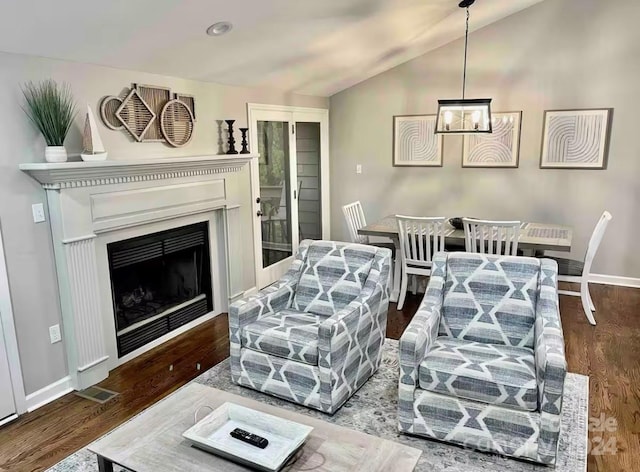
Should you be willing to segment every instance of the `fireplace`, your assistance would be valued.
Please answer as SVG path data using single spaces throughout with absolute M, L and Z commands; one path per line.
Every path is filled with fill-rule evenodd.
M 46 191 L 64 327 L 62 335 L 67 356 L 70 386 L 82 390 L 105 379 L 109 372 L 131 359 L 226 311 L 229 303 L 242 297 L 247 288 L 243 273 L 245 265 L 254 262 L 245 247 L 246 238 L 241 229 L 250 222 L 251 213 L 240 205 L 251 201 L 239 173 L 256 155 L 233 156 L 191 156 L 138 160 L 111 160 L 100 162 L 35 163 L 20 165 L 21 169 L 40 182 Z
M 158 338 L 212 311 L 212 291 L 208 224 L 203 222 L 108 244 L 107 248 L 117 343 L 118 356 L 121 357 Z

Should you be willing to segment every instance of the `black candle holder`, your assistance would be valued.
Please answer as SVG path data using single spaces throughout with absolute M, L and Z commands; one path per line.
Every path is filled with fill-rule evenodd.
M 242 148 L 240 152 L 240 154 L 249 154 L 250 152 L 248 148 L 247 136 L 248 128 L 239 128 L 240 132 L 241 132 L 242 138 L 241 144 Z
M 238 152 L 235 148 L 235 141 L 233 133 L 233 125 L 235 122 L 235 120 L 225 120 L 228 126 L 228 149 L 226 154 L 238 154 Z

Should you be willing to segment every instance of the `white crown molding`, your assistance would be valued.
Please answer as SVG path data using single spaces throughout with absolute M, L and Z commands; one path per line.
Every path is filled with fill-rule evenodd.
M 116 184 L 197 176 L 223 173 L 238 172 L 253 158 L 258 156 L 254 154 L 242 155 L 218 155 L 136 160 L 110 160 L 95 162 L 35 163 L 26 163 L 19 166 L 20 170 L 27 173 L 41 184 L 46 189 L 61 189 Z

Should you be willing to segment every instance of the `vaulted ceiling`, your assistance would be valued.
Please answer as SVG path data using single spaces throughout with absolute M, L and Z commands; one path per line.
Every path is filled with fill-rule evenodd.
M 89 63 L 233 85 L 271 87 L 295 93 L 328 96 L 463 36 L 464 30 L 464 12 L 457 5 L 457 0 L 103 0 L 3 0 L 0 18 L 0 50 L 5 51 Z M 478 0 L 471 10 L 471 31 L 481 28 L 543 0 Z M 224 36 L 211 37 L 204 34 L 208 25 L 225 20 L 233 23 L 233 30 Z

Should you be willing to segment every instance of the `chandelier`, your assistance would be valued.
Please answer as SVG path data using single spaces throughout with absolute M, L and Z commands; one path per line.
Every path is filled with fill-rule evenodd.
M 438 101 L 438 111 L 435 134 L 457 134 L 492 133 L 491 112 L 491 99 L 467 99 L 465 96 L 467 69 L 467 59 L 469 28 L 469 8 L 476 0 L 464 0 L 459 3 L 459 7 L 466 9 L 466 22 L 462 98 L 460 99 L 442 99 Z

